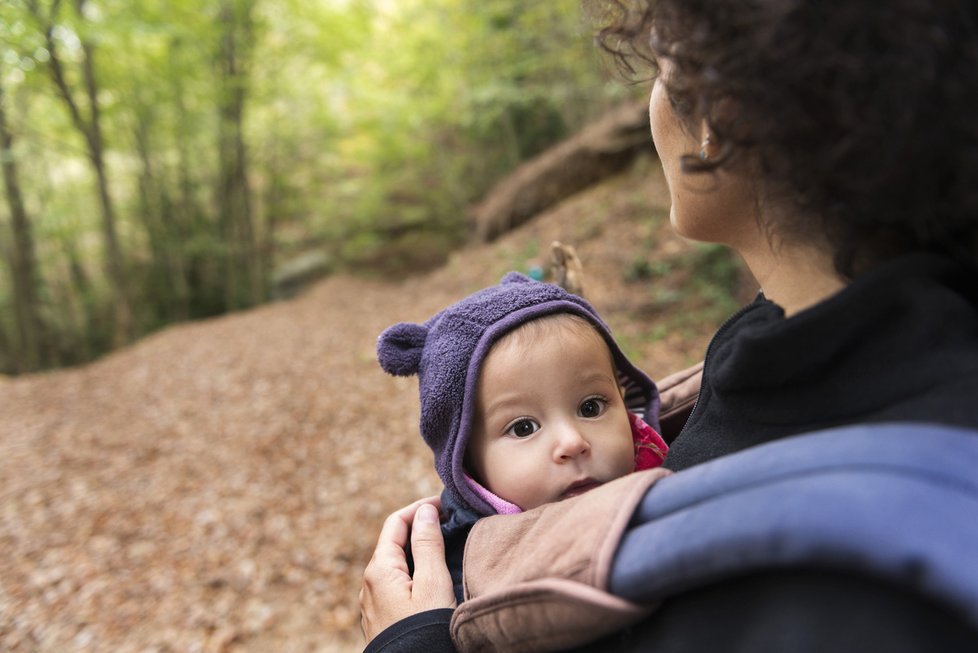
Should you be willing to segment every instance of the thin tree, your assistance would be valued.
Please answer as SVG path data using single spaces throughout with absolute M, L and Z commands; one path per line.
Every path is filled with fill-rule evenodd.
M 14 136 L 10 128 L 6 112 L 2 68 L 0 68 L 0 161 L 7 203 L 11 218 L 12 244 L 8 249 L 8 261 L 13 279 L 15 320 L 16 324 L 17 342 L 13 356 L 19 371 L 24 372 L 38 370 L 41 365 L 42 324 L 39 305 L 38 290 L 39 278 L 31 222 L 26 209 L 20 184 L 17 163 L 14 153 Z
M 219 165 L 219 184 L 217 196 L 222 229 L 229 251 L 226 270 L 226 298 L 229 310 L 258 303 L 263 297 L 261 269 L 253 218 L 251 191 L 248 180 L 248 159 L 244 136 L 244 118 L 249 62 L 252 44 L 254 0 L 221 0 L 219 19 L 221 29 L 217 60 L 220 87 L 218 141 Z
M 98 94 L 99 89 L 95 72 L 95 45 L 88 39 L 81 35 L 81 71 L 87 103 L 87 115 L 84 115 L 74 90 L 68 82 L 57 41 L 54 35 L 56 18 L 60 13 L 62 0 L 52 0 L 49 12 L 45 15 L 37 0 L 28 0 L 28 8 L 40 25 L 49 54 L 48 67 L 52 80 L 71 117 L 73 124 L 83 137 L 89 159 L 96 176 L 105 252 L 105 268 L 113 294 L 114 316 L 113 342 L 117 347 L 131 340 L 133 329 L 132 308 L 124 261 L 117 234 L 115 207 L 110 194 Z M 79 18 L 83 19 L 86 0 L 73 0 L 74 10 Z
M 186 276 L 184 256 L 179 243 L 181 232 L 173 202 L 164 173 L 153 156 L 152 135 L 154 131 L 153 103 L 136 90 L 133 102 L 135 106 L 133 131 L 136 150 L 141 164 L 139 176 L 139 212 L 150 238 L 150 245 L 156 277 L 165 280 L 164 287 L 154 289 L 154 297 L 149 299 L 165 316 L 168 321 L 181 321 L 189 318 L 189 291 Z

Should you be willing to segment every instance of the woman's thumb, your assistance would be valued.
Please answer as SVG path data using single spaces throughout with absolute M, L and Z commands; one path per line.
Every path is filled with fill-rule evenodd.
M 437 556 L 443 560 L 444 556 L 444 542 L 439 523 L 439 515 L 436 507 L 430 504 L 423 504 L 416 510 L 411 531 L 411 549 L 417 566 L 420 558 L 424 558 Z
M 411 550 L 414 562 L 413 588 L 412 593 L 416 599 L 437 601 L 442 608 L 447 597 L 454 605 L 454 596 L 451 577 L 445 559 L 444 541 L 439 522 L 438 510 L 432 504 L 424 504 L 419 507 L 415 514 L 411 531 Z

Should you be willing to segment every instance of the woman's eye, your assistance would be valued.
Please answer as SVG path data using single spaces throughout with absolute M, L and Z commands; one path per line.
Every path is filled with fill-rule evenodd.
M 524 438 L 529 436 L 536 432 L 540 427 L 532 420 L 528 419 L 521 419 L 512 425 L 506 432 L 507 434 L 517 438 Z
M 579 408 L 579 413 L 582 417 L 589 418 L 593 418 L 599 416 L 603 412 L 606 402 L 597 398 L 593 398 L 583 401 Z

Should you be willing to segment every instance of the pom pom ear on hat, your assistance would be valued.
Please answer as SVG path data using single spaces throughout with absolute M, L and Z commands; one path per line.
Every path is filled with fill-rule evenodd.
M 418 373 L 424 346 L 429 330 L 423 325 L 405 322 L 396 324 L 383 331 L 378 339 L 377 348 L 378 361 L 383 369 L 390 374 L 397 376 L 410 376 Z

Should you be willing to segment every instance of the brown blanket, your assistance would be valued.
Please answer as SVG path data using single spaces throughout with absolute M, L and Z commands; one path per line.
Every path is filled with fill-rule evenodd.
M 466 601 L 456 610 L 452 620 L 452 636 L 460 652 L 493 651 L 531 652 L 564 649 L 592 641 L 640 620 L 656 606 L 634 604 L 607 593 L 606 586 L 614 553 L 635 507 L 651 485 L 671 472 L 660 468 L 631 474 L 573 498 L 515 515 L 497 515 L 480 520 L 473 528 L 466 545 L 463 564 Z

